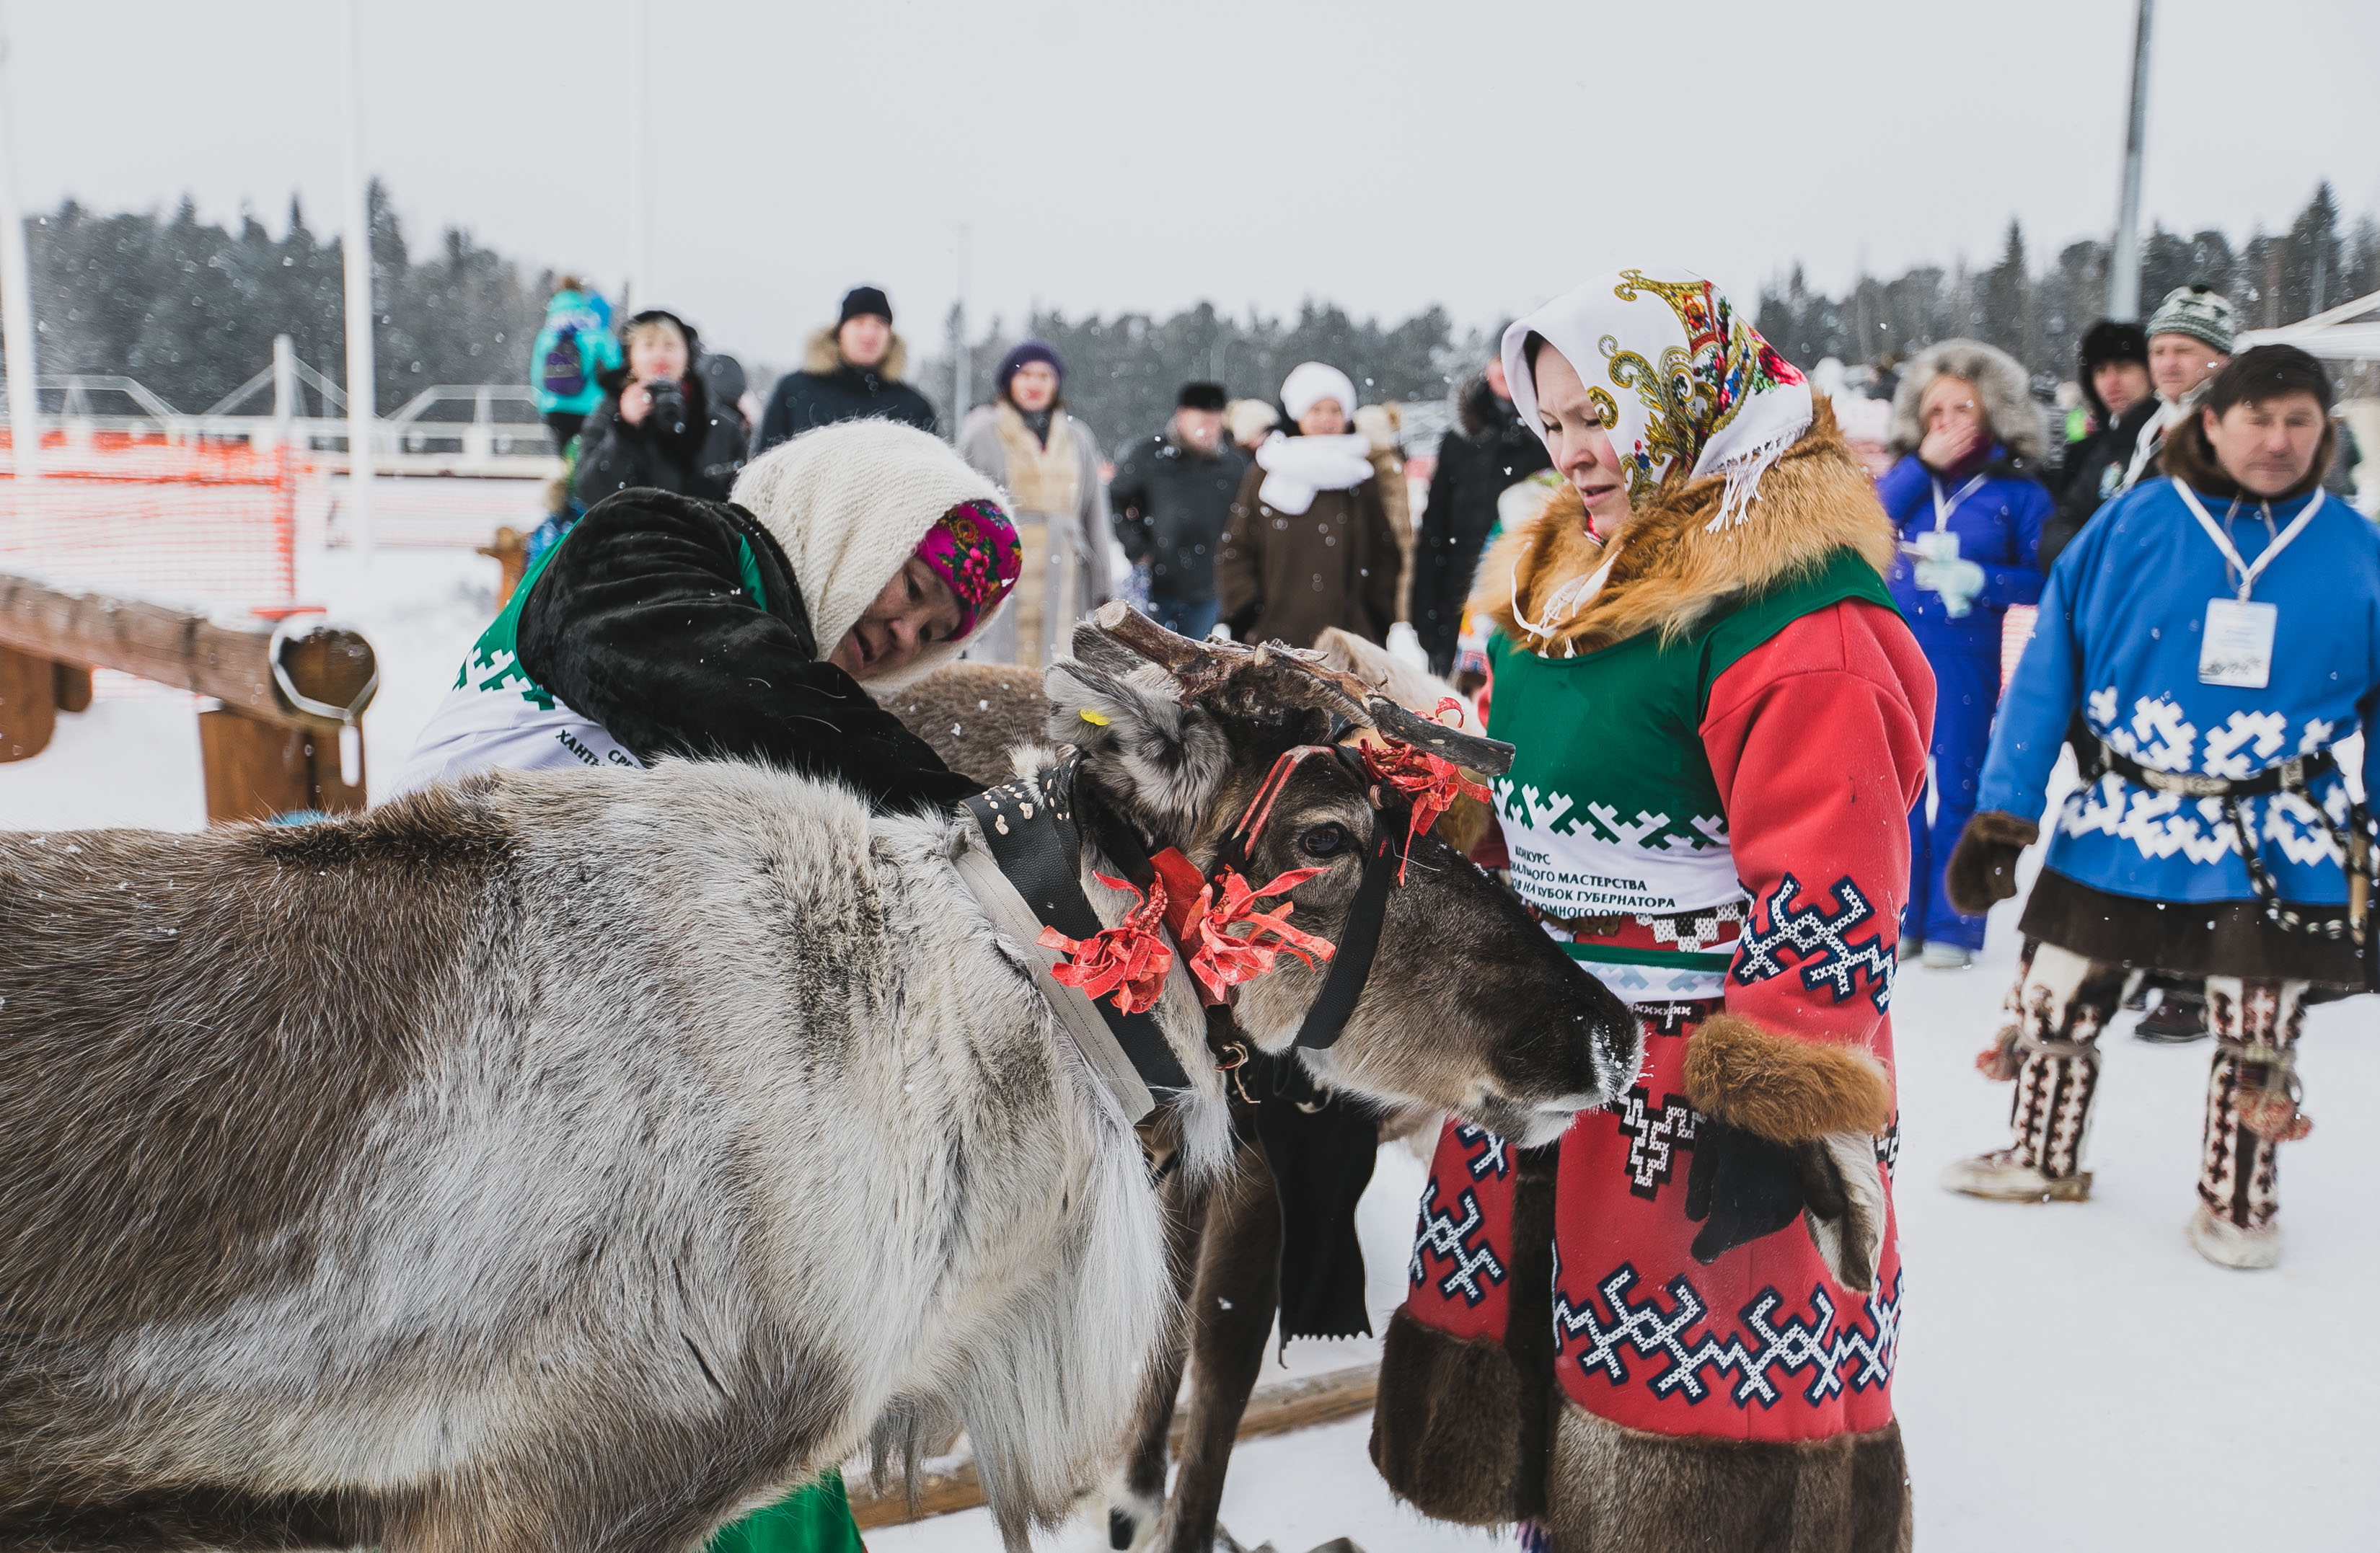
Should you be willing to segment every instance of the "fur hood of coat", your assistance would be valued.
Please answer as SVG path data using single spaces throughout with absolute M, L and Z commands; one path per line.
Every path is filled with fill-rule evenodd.
M 1892 401 L 1891 438 L 1895 452 L 1913 453 L 1925 436 L 1918 411 L 1925 393 L 1940 376 L 1950 375 L 1973 382 L 1980 393 L 1992 437 L 2020 459 L 2037 464 L 2046 449 L 2046 419 L 2031 397 L 2028 376 L 2022 365 L 2005 352 L 1978 340 L 1961 338 L 1940 342 L 1921 351 L 1904 370 Z
M 1573 487 L 1562 484 L 1536 519 L 1505 534 L 1484 559 L 1471 607 L 1512 639 L 1556 656 L 1597 650 L 1652 629 L 1672 641 L 1692 630 L 1721 602 L 1737 595 L 1759 593 L 1823 566 L 1834 549 L 1853 548 L 1882 576 L 1888 575 L 1896 554 L 1897 532 L 1876 496 L 1873 481 L 1844 442 L 1827 398 L 1815 396 L 1812 426 L 1763 477 L 1745 521 L 1713 532 L 1708 528 L 1725 489 L 1723 477 L 1671 478 L 1630 520 L 1604 588 L 1544 637 L 1522 627 L 1514 606 L 1539 619 L 1553 590 L 1603 564 L 1604 552 L 1586 534 L 1583 505 Z
M 836 327 L 829 326 L 815 331 L 807 341 L 801 368 L 803 371 L 821 375 L 833 373 L 844 366 L 839 352 Z M 902 336 L 895 331 L 891 333 L 886 355 L 873 370 L 878 378 L 888 383 L 905 382 L 907 360 L 906 346 Z

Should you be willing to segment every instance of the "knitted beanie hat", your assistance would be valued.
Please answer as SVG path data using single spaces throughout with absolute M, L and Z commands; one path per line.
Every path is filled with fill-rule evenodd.
M 832 424 L 796 437 L 745 467 L 733 487 L 732 499 L 751 512 L 784 550 L 805 601 L 821 660 L 830 653 L 945 515 L 965 502 L 1002 503 L 997 488 L 938 438 L 907 425 L 874 419 Z M 869 682 L 878 688 L 894 688 L 939 667 L 958 650 L 952 641 L 929 645 L 903 671 Z
M 837 326 L 861 316 L 873 316 L 880 318 L 889 325 L 892 321 L 892 310 L 887 296 L 880 288 L 870 285 L 859 285 L 849 290 L 842 299 Z
M 2233 309 L 2228 299 L 2203 284 L 2191 284 L 2171 290 L 2145 326 L 2145 334 L 2152 338 L 2160 334 L 2184 334 L 2198 339 L 2217 352 L 2229 356 L 2235 348 Z
M 1052 346 L 1040 340 L 1026 340 L 1011 348 L 999 362 L 995 374 L 996 389 L 1004 396 L 1012 380 L 1024 366 L 1037 362 L 1049 366 L 1062 383 L 1065 374 L 1063 363 Z

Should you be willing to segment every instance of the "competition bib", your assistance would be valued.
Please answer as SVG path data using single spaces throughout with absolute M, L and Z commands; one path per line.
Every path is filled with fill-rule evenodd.
M 2199 671 L 2199 681 L 2211 686 L 2262 689 L 2268 686 L 2278 611 L 2274 603 L 2248 600 L 2216 598 L 2206 604 Z

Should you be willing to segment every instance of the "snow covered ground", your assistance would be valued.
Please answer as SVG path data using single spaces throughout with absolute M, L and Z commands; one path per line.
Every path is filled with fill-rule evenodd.
M 2282 1157 L 2288 1256 L 2277 1271 L 2249 1275 L 2209 1267 L 2180 1239 L 2191 1208 L 2207 1047 L 2155 1048 L 2112 1034 L 2092 1154 L 2096 1195 L 2088 1205 L 1996 1206 L 1948 1195 L 1932 1183 L 1946 1160 L 2003 1141 L 2008 1089 L 1978 1079 L 1970 1061 L 1996 1027 L 2015 951 L 2013 902 L 1997 918 L 1985 963 L 1969 972 L 1906 972 L 1894 1004 L 1904 1127 L 1899 1202 L 1909 1278 L 1896 1392 L 1911 1459 L 1921 1547 L 1930 1550 L 2339 1548 L 2374 1547 L 2380 1526 L 2380 1397 L 2364 1301 L 2379 1289 L 2380 1004 L 2367 999 L 2319 1008 L 2309 1018 L 2302 1069 L 2315 1132 Z M 495 564 L 463 552 L 382 547 L 368 572 L 351 551 L 301 554 L 300 595 L 364 630 L 380 651 L 383 688 L 365 724 L 372 769 L 393 772 L 492 608 Z M 23 830 L 126 824 L 195 830 L 202 821 L 196 733 L 188 697 L 159 694 L 103 699 L 80 717 L 61 717 L 55 745 L 35 760 L 0 767 L 0 827 Z M 1366 1458 L 1366 1419 L 1250 1442 L 1233 1461 L 1223 1521 L 1250 1547 L 1269 1538 L 1288 1553 L 1343 1534 L 1367 1549 L 1477 1550 L 1511 1541 L 1423 1521 L 1391 1501 Z M 1362 1207 L 1376 1329 L 1397 1301 L 1423 1169 L 1392 1145 Z M 869 1535 L 876 1553 L 953 1553 L 999 1546 L 987 1516 L 978 1511 Z M 1290 1367 L 1310 1373 L 1356 1362 L 1371 1343 L 1298 1344 Z M 1085 1522 L 1048 1542 L 1052 1549 L 1104 1547 L 1103 1525 Z

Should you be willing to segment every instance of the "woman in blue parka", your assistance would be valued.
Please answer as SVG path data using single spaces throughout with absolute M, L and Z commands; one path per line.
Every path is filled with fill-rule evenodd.
M 1935 673 L 1937 691 L 1926 789 L 1911 816 L 1912 877 L 1900 952 L 1935 968 L 1965 967 L 1984 943 L 1985 919 L 1956 912 L 1942 887 L 1943 870 L 1972 812 L 2000 691 L 2003 617 L 2010 607 L 2035 603 L 2043 587 L 2035 558 L 2053 499 L 2027 468 L 2043 452 L 2046 421 L 2028 394 L 2025 370 L 2009 355 L 1977 340 L 1955 339 L 1932 346 L 1912 361 L 1893 398 L 1893 436 L 1906 455 L 1878 481 L 1878 497 L 1900 531 L 1901 554 L 1888 585 Z

